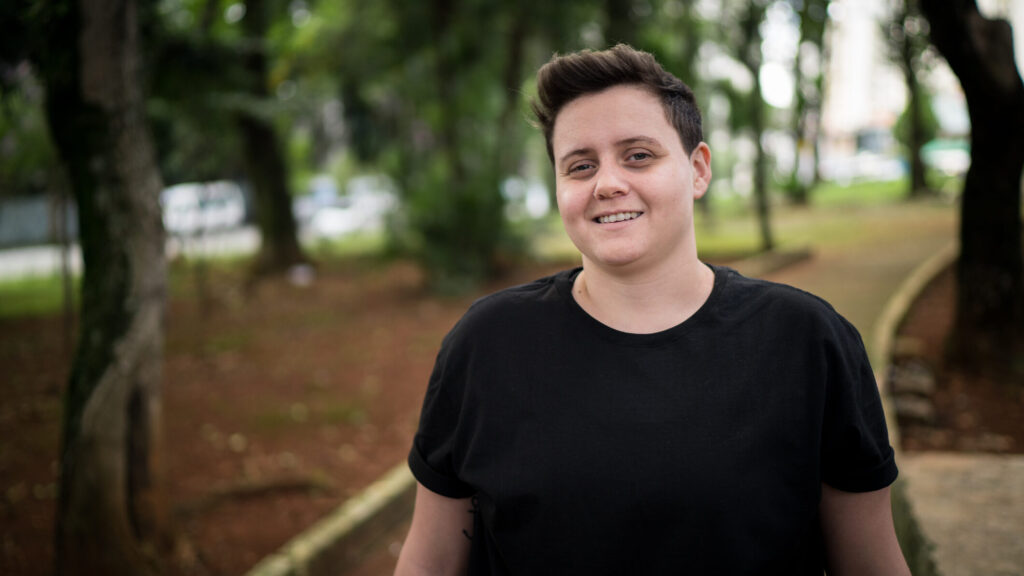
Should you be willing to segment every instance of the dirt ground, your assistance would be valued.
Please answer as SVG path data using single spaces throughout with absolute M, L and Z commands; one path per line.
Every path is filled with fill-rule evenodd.
M 1021 423 L 1024 412 L 1024 371 L 1020 364 L 1024 359 L 1024 350 L 1017 350 L 1017 370 L 988 367 L 981 371 L 949 365 L 944 356 L 947 337 L 953 325 L 953 303 L 955 296 L 955 276 L 952 269 L 947 269 L 926 287 L 898 331 L 898 352 L 893 360 L 896 368 L 910 371 L 933 382 L 932 391 L 915 391 L 912 395 L 933 405 L 933 413 L 929 415 L 927 410 L 915 417 L 900 417 L 901 447 L 906 451 L 949 451 L 1007 453 L 1024 453 L 1024 427 Z
M 314 284 L 303 288 L 282 280 L 267 282 L 246 295 L 237 276 L 209 275 L 202 306 L 190 276 L 173 290 L 168 312 L 163 399 L 163 455 L 167 509 L 177 540 L 169 575 L 239 575 L 391 467 L 404 460 L 417 421 L 419 406 L 440 340 L 476 295 L 450 300 L 427 297 L 418 269 L 402 262 L 383 265 L 354 261 L 321 269 Z M 60 317 L 0 321 L 0 575 L 31 576 L 50 574 L 60 392 L 67 378 L 69 352 L 64 348 Z M 952 283 L 950 278 L 931 286 L 904 326 L 903 336 L 920 341 L 921 360 L 936 372 L 935 421 L 927 425 L 903 423 L 905 449 L 978 449 L 1022 451 L 1024 434 L 1018 420 L 1024 406 L 1024 387 L 989 381 L 976 384 L 963 374 L 942 372 L 941 348 L 951 315 Z M 522 268 L 480 291 L 528 280 L 570 265 L 565 263 Z
M 178 277 L 168 309 L 163 398 L 163 462 L 168 515 L 176 540 L 170 575 L 239 575 L 404 459 L 409 448 L 429 373 L 442 338 L 477 294 L 457 299 L 428 298 L 422 275 L 413 264 L 352 262 L 322 266 L 314 283 L 302 288 L 283 279 L 264 282 L 246 295 L 240 273 L 207 272 L 202 303 L 193 272 Z M 60 398 L 70 365 L 59 317 L 0 320 L 0 575 L 33 576 L 51 573 L 53 515 L 55 507 Z M 572 265 L 564 263 L 526 266 L 483 288 L 480 293 L 528 280 Z

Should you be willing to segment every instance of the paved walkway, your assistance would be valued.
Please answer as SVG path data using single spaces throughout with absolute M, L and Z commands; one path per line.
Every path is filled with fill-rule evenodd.
M 936 562 L 942 575 L 992 574 L 999 575 L 1024 574 L 1021 538 L 1024 528 L 1024 458 L 937 454 L 916 455 L 900 454 L 901 479 L 909 486 L 909 498 L 924 534 L 936 547 Z M 858 216 L 870 232 L 868 240 L 854 244 L 833 243 L 815 249 L 811 258 L 765 276 L 771 280 L 794 285 L 825 298 L 858 328 L 876 364 L 883 351 L 872 349 L 874 329 L 887 302 L 912 270 L 955 239 L 955 216 L 952 210 L 902 206 L 889 211 L 870 211 Z M 379 550 L 351 574 L 362 576 L 388 576 L 394 567 L 394 557 L 405 529 L 404 525 L 386 537 Z
M 938 572 L 943 576 L 1018 576 L 1024 574 L 1024 456 L 951 453 L 904 454 L 900 462 L 901 472 L 908 485 L 908 497 L 919 526 L 925 537 L 936 546 L 932 554 Z
M 891 211 L 861 210 L 855 215 L 870 232 L 867 239 L 851 243 L 813 248 L 812 258 L 767 275 L 767 279 L 793 285 L 817 295 L 828 301 L 859 330 L 873 361 L 878 361 L 872 338 L 876 324 L 886 303 L 912 270 L 955 239 L 955 215 L 952 210 L 923 205 L 894 207 Z

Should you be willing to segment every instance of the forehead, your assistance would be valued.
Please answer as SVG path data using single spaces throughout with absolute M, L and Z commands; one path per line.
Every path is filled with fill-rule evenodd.
M 552 133 L 552 146 L 557 159 L 559 151 L 584 146 L 597 146 L 605 140 L 617 141 L 635 136 L 640 132 L 651 134 L 666 143 L 672 140 L 678 140 L 675 129 L 670 123 L 660 98 L 644 87 L 633 85 L 618 85 L 599 92 L 583 95 L 566 104 L 557 115 Z

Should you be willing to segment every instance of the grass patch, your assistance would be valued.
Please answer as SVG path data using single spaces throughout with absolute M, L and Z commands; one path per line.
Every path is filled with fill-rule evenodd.
M 344 402 L 336 401 L 323 404 L 318 411 L 318 421 L 324 424 L 346 424 L 359 425 L 365 422 L 367 417 L 365 409 L 361 406 L 353 402 Z
M 239 351 L 246 347 L 251 340 L 251 333 L 245 332 L 228 332 L 230 333 L 219 334 L 211 336 L 203 345 L 203 350 L 206 354 L 215 355 L 232 352 Z
M 302 424 L 304 423 L 292 417 L 289 410 L 273 409 L 254 414 L 251 418 L 255 429 L 265 432 L 277 432 L 286 428 Z
M 286 407 L 277 407 L 257 413 L 252 416 L 252 422 L 257 429 L 263 432 L 273 432 L 296 426 L 309 424 L 324 425 L 361 425 L 367 420 L 367 414 L 365 409 L 358 401 L 338 401 L 316 402 L 314 408 L 309 408 L 306 404 L 296 403 Z
M 825 207 L 840 206 L 866 206 L 897 203 L 903 200 L 907 197 L 909 182 L 905 177 L 898 180 L 874 182 L 859 182 L 848 184 L 842 184 L 834 182 L 822 182 L 810 192 L 810 202 L 815 206 Z
M 383 232 L 367 232 L 346 235 L 333 239 L 319 239 L 310 241 L 304 244 L 312 257 L 319 259 L 338 259 L 384 253 L 388 247 L 387 235 Z
M 43 316 L 57 314 L 62 310 L 64 303 L 64 290 L 60 275 L 50 275 L 48 276 L 35 276 L 0 282 L 0 318 Z M 72 305 L 76 311 L 79 305 L 81 280 L 79 276 L 73 276 L 71 289 Z

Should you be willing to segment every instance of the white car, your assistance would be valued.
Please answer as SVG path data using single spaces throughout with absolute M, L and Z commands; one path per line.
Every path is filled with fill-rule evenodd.
M 345 196 L 339 198 L 332 203 L 316 209 L 309 222 L 308 229 L 311 235 L 316 238 L 332 238 L 356 232 L 378 231 L 384 227 L 387 216 L 397 205 L 397 199 L 388 182 L 372 177 L 364 177 L 350 182 Z
M 167 231 L 176 235 L 192 235 L 202 232 L 236 227 L 241 225 L 245 218 L 245 200 L 241 189 L 237 183 L 230 181 L 215 181 L 206 183 L 185 183 L 172 186 L 163 190 L 160 196 L 164 226 Z

